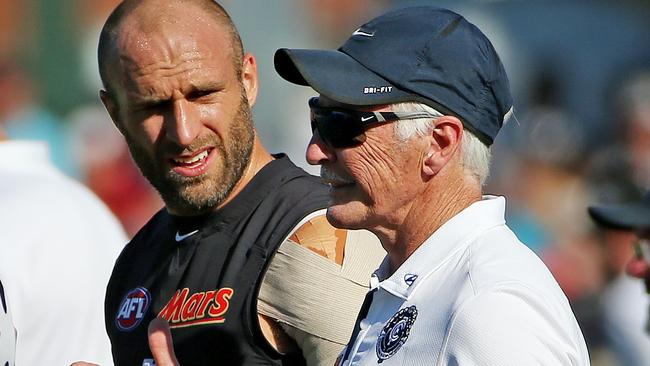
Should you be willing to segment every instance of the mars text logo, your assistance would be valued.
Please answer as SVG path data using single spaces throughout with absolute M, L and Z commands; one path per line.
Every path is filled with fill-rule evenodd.
M 164 308 L 159 312 L 158 317 L 162 318 L 168 321 L 171 328 L 176 328 L 207 324 L 221 323 L 225 322 L 225 315 L 229 308 L 230 300 L 234 293 L 233 288 L 223 288 L 216 290 L 198 292 L 190 295 L 188 287 L 181 290 L 177 290 Z
M 117 328 L 122 331 L 129 331 L 138 326 L 144 317 L 151 302 L 151 297 L 147 289 L 142 287 L 138 287 L 128 292 L 122 301 L 118 309 L 118 312 L 115 321 Z

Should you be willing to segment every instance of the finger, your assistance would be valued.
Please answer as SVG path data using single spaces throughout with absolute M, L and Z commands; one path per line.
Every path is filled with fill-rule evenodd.
M 179 364 L 174 353 L 172 337 L 168 323 L 164 320 L 159 318 L 155 318 L 150 323 L 148 329 L 148 336 L 149 346 L 157 366 L 179 366 Z
M 643 279 L 650 276 L 650 267 L 646 261 L 642 258 L 635 257 L 629 261 L 626 267 L 626 272 L 631 276 Z

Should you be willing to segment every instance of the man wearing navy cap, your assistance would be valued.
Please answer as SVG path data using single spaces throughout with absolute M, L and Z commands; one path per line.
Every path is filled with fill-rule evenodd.
M 488 175 L 491 143 L 513 110 L 507 75 L 492 45 L 479 29 L 454 12 L 432 7 L 418 7 L 392 11 L 363 25 L 337 50 L 280 49 L 275 56 L 276 71 L 288 81 L 313 87 L 320 95 L 310 100 L 313 135 L 306 152 L 308 162 L 322 166 L 322 175 L 331 186 L 328 220 L 337 228 L 368 229 L 379 237 L 388 254 L 371 279 L 371 290 L 367 295 L 350 342 L 338 360 L 338 365 L 551 365 L 589 365 L 589 358 L 583 336 L 564 294 L 542 261 L 517 239 L 504 220 L 505 198 L 482 195 L 482 187 Z
M 627 271 L 630 275 L 647 280 L 647 288 L 650 293 L 650 258 L 650 190 L 639 200 L 618 204 L 594 205 L 589 207 L 588 211 L 593 220 L 602 227 L 623 230 L 635 231 L 639 239 L 635 246 L 635 257 L 628 262 Z
M 645 195 L 638 200 L 619 204 L 612 204 L 594 205 L 589 207 L 588 211 L 593 220 L 602 227 L 612 229 L 631 231 L 636 233 L 638 240 L 635 244 L 635 256 L 629 262 L 626 269 L 627 273 L 635 277 L 645 280 L 646 290 L 650 294 L 650 190 Z M 650 331 L 650 317 L 647 324 L 646 330 Z

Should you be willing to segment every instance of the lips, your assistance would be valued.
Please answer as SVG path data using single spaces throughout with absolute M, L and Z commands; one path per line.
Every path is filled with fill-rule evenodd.
M 172 161 L 178 165 L 189 167 L 195 166 L 201 163 L 208 155 L 208 150 L 204 150 L 198 154 L 189 157 L 185 157 L 173 158 Z
M 184 154 L 169 159 L 172 170 L 178 174 L 188 177 L 193 177 L 201 175 L 207 171 L 209 164 L 213 157 L 215 149 L 211 148 L 206 148 L 192 154 Z
M 321 175 L 323 182 L 329 185 L 333 188 L 338 188 L 346 186 L 350 186 L 355 184 L 354 180 L 347 178 L 347 179 L 339 175 L 324 167 L 321 170 Z

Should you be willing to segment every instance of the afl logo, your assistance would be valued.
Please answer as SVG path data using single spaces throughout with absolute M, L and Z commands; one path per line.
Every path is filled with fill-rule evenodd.
M 377 363 L 380 363 L 396 354 L 397 352 L 406 341 L 410 333 L 410 330 L 417 316 L 418 312 L 415 305 L 402 309 L 394 315 L 384 327 L 380 333 L 376 345 L 376 352 L 379 359 Z
M 139 325 L 147 311 L 151 301 L 151 297 L 147 289 L 142 287 L 138 287 L 128 292 L 122 301 L 117 314 L 115 321 L 117 328 L 122 331 L 130 331 Z

